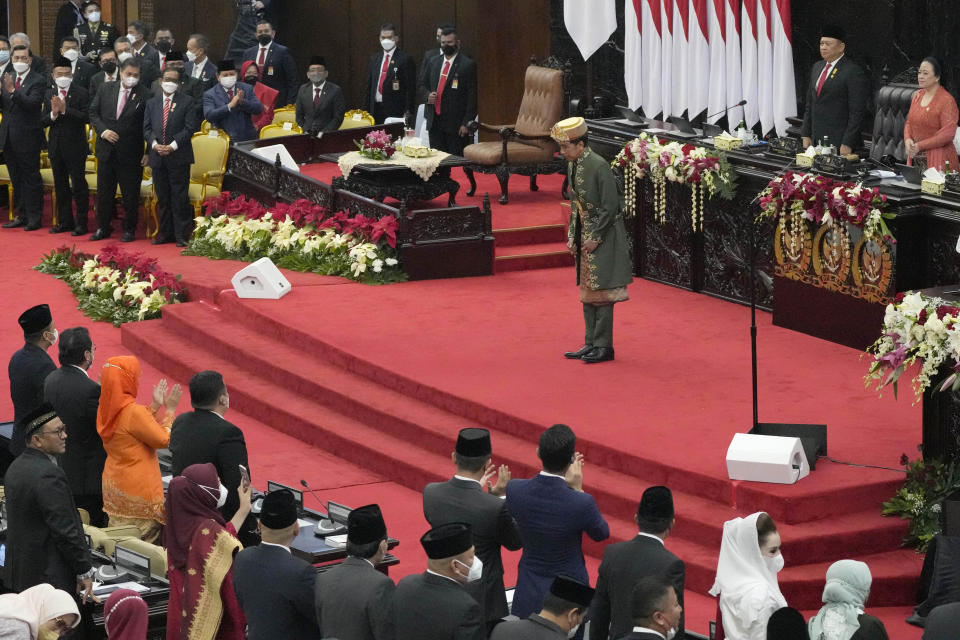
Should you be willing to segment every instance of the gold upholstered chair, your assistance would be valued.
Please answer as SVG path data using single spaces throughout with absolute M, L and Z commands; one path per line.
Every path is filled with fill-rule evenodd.
M 286 106 L 274 110 L 274 115 L 272 123 L 281 125 L 285 122 L 296 122 L 296 112 L 295 107 L 290 106 Z
M 280 122 L 275 121 L 263 127 L 258 135 L 260 139 L 272 138 L 300 134 L 302 133 L 302 129 L 294 122 L 284 121 L 286 122 Z
M 218 196 L 220 193 L 227 160 L 230 141 L 226 133 L 221 131 L 218 135 L 212 137 L 209 133 L 197 132 L 192 137 L 192 142 L 194 154 L 194 162 L 191 166 L 189 190 L 189 199 L 194 209 L 195 217 L 201 214 L 202 203 L 208 198 Z
M 375 125 L 375 118 L 369 113 L 360 109 L 354 109 L 345 113 L 343 120 L 339 128 L 340 130 L 366 127 Z
M 470 163 L 464 169 L 471 186 L 466 195 L 473 195 L 476 190 L 474 172 L 491 173 L 497 176 L 501 189 L 500 204 L 508 204 L 508 181 L 511 174 L 530 176 L 530 191 L 537 191 L 536 175 L 561 173 L 566 164 L 557 156 L 558 146 L 549 136 L 550 128 L 564 117 L 565 83 L 565 71 L 531 64 L 527 68 L 524 81 L 524 92 L 516 123 L 496 125 L 477 123 L 480 129 L 499 134 L 500 141 L 486 141 L 468 145 L 462 154 Z

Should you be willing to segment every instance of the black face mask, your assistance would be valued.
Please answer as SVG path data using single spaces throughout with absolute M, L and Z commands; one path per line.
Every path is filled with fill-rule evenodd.
M 161 53 L 166 54 L 171 50 L 171 42 L 166 39 L 161 39 L 156 45 L 157 48 Z
M 264 34 L 260 34 L 262 35 L 257 36 L 257 40 L 261 46 L 265 46 L 269 44 L 272 40 L 271 36 Z
M 244 82 L 252 86 L 256 84 L 258 79 L 259 78 L 256 75 L 250 76 L 244 78 Z
M 102 70 L 107 74 L 111 75 L 116 72 L 117 68 L 117 62 L 110 60 L 112 61 L 106 61 L 101 64 Z
M 444 55 L 448 56 L 452 56 L 456 53 L 458 49 L 455 45 L 442 45 L 441 49 Z

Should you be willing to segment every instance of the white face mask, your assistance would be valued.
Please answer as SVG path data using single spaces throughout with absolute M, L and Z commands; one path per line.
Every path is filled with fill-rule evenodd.
M 188 50 L 186 53 L 187 60 L 191 62 L 195 62 L 197 58 L 197 54 L 194 52 Z
M 225 503 L 227 498 L 228 492 L 227 488 L 221 483 L 219 483 L 218 494 L 214 495 L 214 490 L 210 487 L 203 485 L 197 485 L 213 497 L 217 497 L 217 501 L 216 508 L 221 508 Z
M 125 37 L 132 44 L 136 42 L 137 40 L 137 36 L 128 33 Z
M 467 582 L 474 582 L 479 580 L 482 574 L 483 562 L 479 557 L 475 556 L 474 559 L 473 564 L 468 567 L 468 573 L 466 577 Z M 468 565 L 458 560 L 454 560 L 459 564 L 466 567 Z
M 129 89 L 135 87 L 139 81 L 139 77 L 129 76 L 122 76 L 122 82 L 123 86 Z
M 125 61 L 133 58 L 133 53 L 125 51 L 118 54 L 117 58 L 119 64 Z
M 676 635 L 677 631 L 676 627 L 672 627 L 667 631 L 665 636 L 667 640 L 672 640 Z
M 101 13 L 100 11 L 92 11 L 87 14 L 87 20 L 92 23 L 97 23 L 100 21 Z
M 772 557 L 764 556 L 763 559 L 767 566 L 770 571 L 775 574 L 780 572 L 784 567 L 784 559 L 781 553 L 776 556 Z
M 69 88 L 72 82 L 72 77 L 59 77 L 55 79 L 56 85 L 61 89 L 65 89 Z
M 79 52 L 75 49 L 69 49 L 61 53 L 63 57 L 67 59 L 72 62 L 76 61 L 79 57 Z
M 569 630 L 567 634 L 567 638 L 573 638 L 577 633 L 581 625 L 579 623 L 578 625 Z
M 161 83 L 161 88 L 165 94 L 172 94 L 176 91 L 179 86 L 176 82 L 165 81 Z
M 396 44 L 394 40 L 385 38 L 380 41 L 381 45 L 384 50 L 388 52 L 395 48 Z
M 225 76 L 220 79 L 220 84 L 224 89 L 228 90 L 232 89 L 236 85 L 237 77 L 232 75 L 230 76 Z
M 55 345 L 57 343 L 58 339 L 58 331 L 56 328 L 50 332 L 47 332 L 52 334 L 51 346 Z
M 19 74 L 26 72 L 29 68 L 29 64 L 25 62 L 13 62 L 12 65 L 15 71 Z

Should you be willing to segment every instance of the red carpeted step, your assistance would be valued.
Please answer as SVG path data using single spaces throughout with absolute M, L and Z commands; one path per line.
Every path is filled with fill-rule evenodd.
M 496 247 L 495 252 L 494 271 L 500 272 L 572 266 L 575 262 L 566 246 L 565 241 L 546 244 L 537 244 Z
M 566 228 L 564 224 L 547 224 L 538 226 L 498 229 L 493 229 L 496 248 L 524 245 L 553 244 L 566 241 Z

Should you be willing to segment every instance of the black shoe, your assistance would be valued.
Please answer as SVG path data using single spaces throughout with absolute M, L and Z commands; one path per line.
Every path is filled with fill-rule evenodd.
M 121 241 L 125 243 L 133 242 L 135 238 L 134 232 L 125 231 L 122 236 Z
M 86 226 L 76 226 L 71 233 L 72 236 L 78 236 L 85 235 L 89 232 Z
M 150 243 L 153 245 L 160 245 L 164 244 L 173 243 L 176 239 L 169 237 L 157 237 Z
M 40 223 L 30 223 L 25 226 L 24 227 L 24 231 L 34 231 L 40 229 L 41 227 Z
M 588 344 L 575 351 L 567 352 L 564 353 L 564 357 L 570 359 L 580 359 L 594 349 L 593 346 Z
M 614 360 L 614 351 L 613 347 L 595 347 L 591 352 L 581 358 L 582 362 L 590 364 Z
M 69 232 L 73 231 L 74 228 L 71 224 L 70 226 L 63 224 L 58 224 L 50 228 L 49 233 L 54 234 Z
M 178 239 L 177 241 L 176 239 L 176 246 L 182 248 L 189 246 L 187 241 L 182 239 Z
M 25 222 L 19 218 L 15 218 L 15 219 L 3 224 L 2 228 L 6 229 L 13 228 L 17 228 L 25 225 Z
M 111 236 L 111 231 L 107 230 L 103 228 L 99 228 L 91 235 L 90 240 L 94 241 L 98 241 L 106 239 Z

